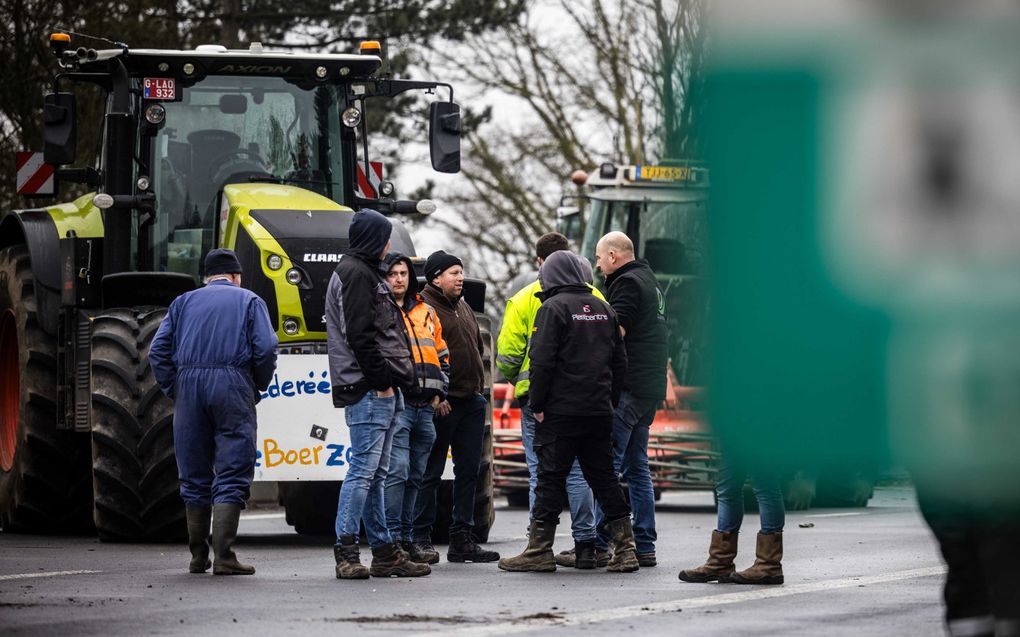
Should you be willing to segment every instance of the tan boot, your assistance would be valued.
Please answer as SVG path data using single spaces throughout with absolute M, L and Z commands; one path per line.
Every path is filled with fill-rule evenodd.
M 785 583 L 781 563 L 783 552 L 782 532 L 770 534 L 763 534 L 759 532 L 757 536 L 756 551 L 756 559 L 754 563 L 749 569 L 730 575 L 730 581 L 739 584 L 760 584 L 775 585 Z
M 556 563 L 552 548 L 555 537 L 556 524 L 537 520 L 532 522 L 529 531 L 529 541 L 528 546 L 523 553 L 517 556 L 499 559 L 498 566 L 501 570 L 517 572 L 556 572 Z
M 727 582 L 735 570 L 733 563 L 737 553 L 738 532 L 722 532 L 715 530 L 712 534 L 709 552 L 709 557 L 705 564 L 697 568 L 684 570 L 679 573 L 679 579 L 688 582 L 701 583 L 714 581 Z
M 626 573 L 637 571 L 640 567 L 636 554 L 634 536 L 630 517 L 626 517 L 608 523 L 607 528 L 611 539 L 613 550 L 613 556 L 608 563 L 607 572 L 622 572 Z
M 348 535 L 342 537 L 334 547 L 334 553 L 336 565 L 335 572 L 337 579 L 369 579 L 371 570 L 360 562 L 360 550 L 355 536 Z
M 420 577 L 429 575 L 431 571 L 430 565 L 426 563 L 420 563 L 411 561 L 406 553 L 395 542 L 379 547 L 371 548 L 373 558 L 371 564 L 370 573 L 372 577 Z

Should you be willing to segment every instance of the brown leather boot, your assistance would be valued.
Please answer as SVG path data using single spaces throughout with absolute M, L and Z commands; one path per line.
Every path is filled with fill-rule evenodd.
M 522 554 L 514 557 L 501 558 L 497 566 L 502 570 L 517 572 L 555 572 L 557 566 L 552 549 L 555 537 L 556 524 L 542 521 L 534 520 L 531 524 L 529 531 L 528 545 Z
M 394 542 L 380 547 L 372 548 L 373 557 L 370 569 L 371 577 L 416 577 L 427 576 L 432 572 L 429 564 L 411 561 L 406 553 Z
M 770 534 L 763 534 L 759 532 L 757 536 L 756 551 L 756 559 L 754 563 L 749 569 L 734 573 L 730 577 L 730 581 L 739 584 L 758 584 L 775 585 L 785 583 L 781 563 L 783 552 L 782 532 Z
M 613 556 L 608 563 L 607 572 L 622 572 L 627 573 L 639 570 L 640 565 L 636 556 L 635 543 L 631 520 L 628 516 L 608 523 L 607 528 L 611 539 L 613 550 Z
M 338 543 L 334 545 L 335 566 L 336 579 L 368 579 L 370 575 L 369 568 L 360 562 L 360 553 L 356 536 L 348 535 L 340 538 Z
M 702 583 L 714 581 L 727 582 L 735 570 L 733 563 L 737 553 L 738 537 L 738 532 L 722 532 L 714 530 L 712 534 L 708 559 L 704 565 L 696 568 L 684 570 L 679 573 L 679 579 L 687 582 Z

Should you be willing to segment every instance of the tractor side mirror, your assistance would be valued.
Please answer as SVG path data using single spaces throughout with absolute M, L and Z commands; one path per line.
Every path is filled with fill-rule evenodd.
M 456 173 L 460 171 L 460 141 L 461 125 L 460 108 L 458 104 L 451 102 L 433 102 L 430 106 L 430 122 L 429 139 L 432 165 L 434 170 L 445 173 Z
M 77 130 L 76 101 L 74 94 L 70 93 L 51 93 L 44 96 L 44 159 L 46 163 L 54 165 L 63 165 L 73 163 L 76 155 Z

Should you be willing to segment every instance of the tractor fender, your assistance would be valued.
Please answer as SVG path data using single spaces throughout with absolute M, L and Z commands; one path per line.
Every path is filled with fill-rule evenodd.
M 41 209 L 33 209 L 9 213 L 0 220 L 0 248 L 21 244 L 27 247 L 34 277 L 37 283 L 36 299 L 38 306 L 38 315 L 44 331 L 52 336 L 56 334 L 59 317 L 61 281 L 61 266 L 60 245 L 56 225 L 52 216 L 48 211 Z

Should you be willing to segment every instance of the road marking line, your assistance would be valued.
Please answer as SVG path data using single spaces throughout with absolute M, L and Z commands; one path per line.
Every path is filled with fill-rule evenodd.
M 431 636 L 482 637 L 499 637 L 510 634 L 545 630 L 552 627 L 575 626 L 702 608 L 845 588 L 870 585 L 923 577 L 942 575 L 946 570 L 943 566 L 939 566 L 894 572 L 873 576 L 850 577 L 809 583 L 758 588 L 752 590 L 659 602 L 567 615 L 556 619 L 528 621 L 511 621 L 487 625 L 466 627 L 422 634 Z
M 263 513 L 261 514 L 250 514 L 241 516 L 241 520 L 251 520 L 274 519 L 281 519 L 285 518 L 285 513 Z
M 0 581 L 48 577 L 73 575 L 86 574 L 94 574 L 101 573 L 101 571 L 87 570 L 72 570 L 68 571 L 46 572 L 31 573 L 0 575 Z
M 864 515 L 864 512 L 845 512 L 841 513 L 813 514 L 801 516 L 807 518 L 825 518 L 846 517 Z

